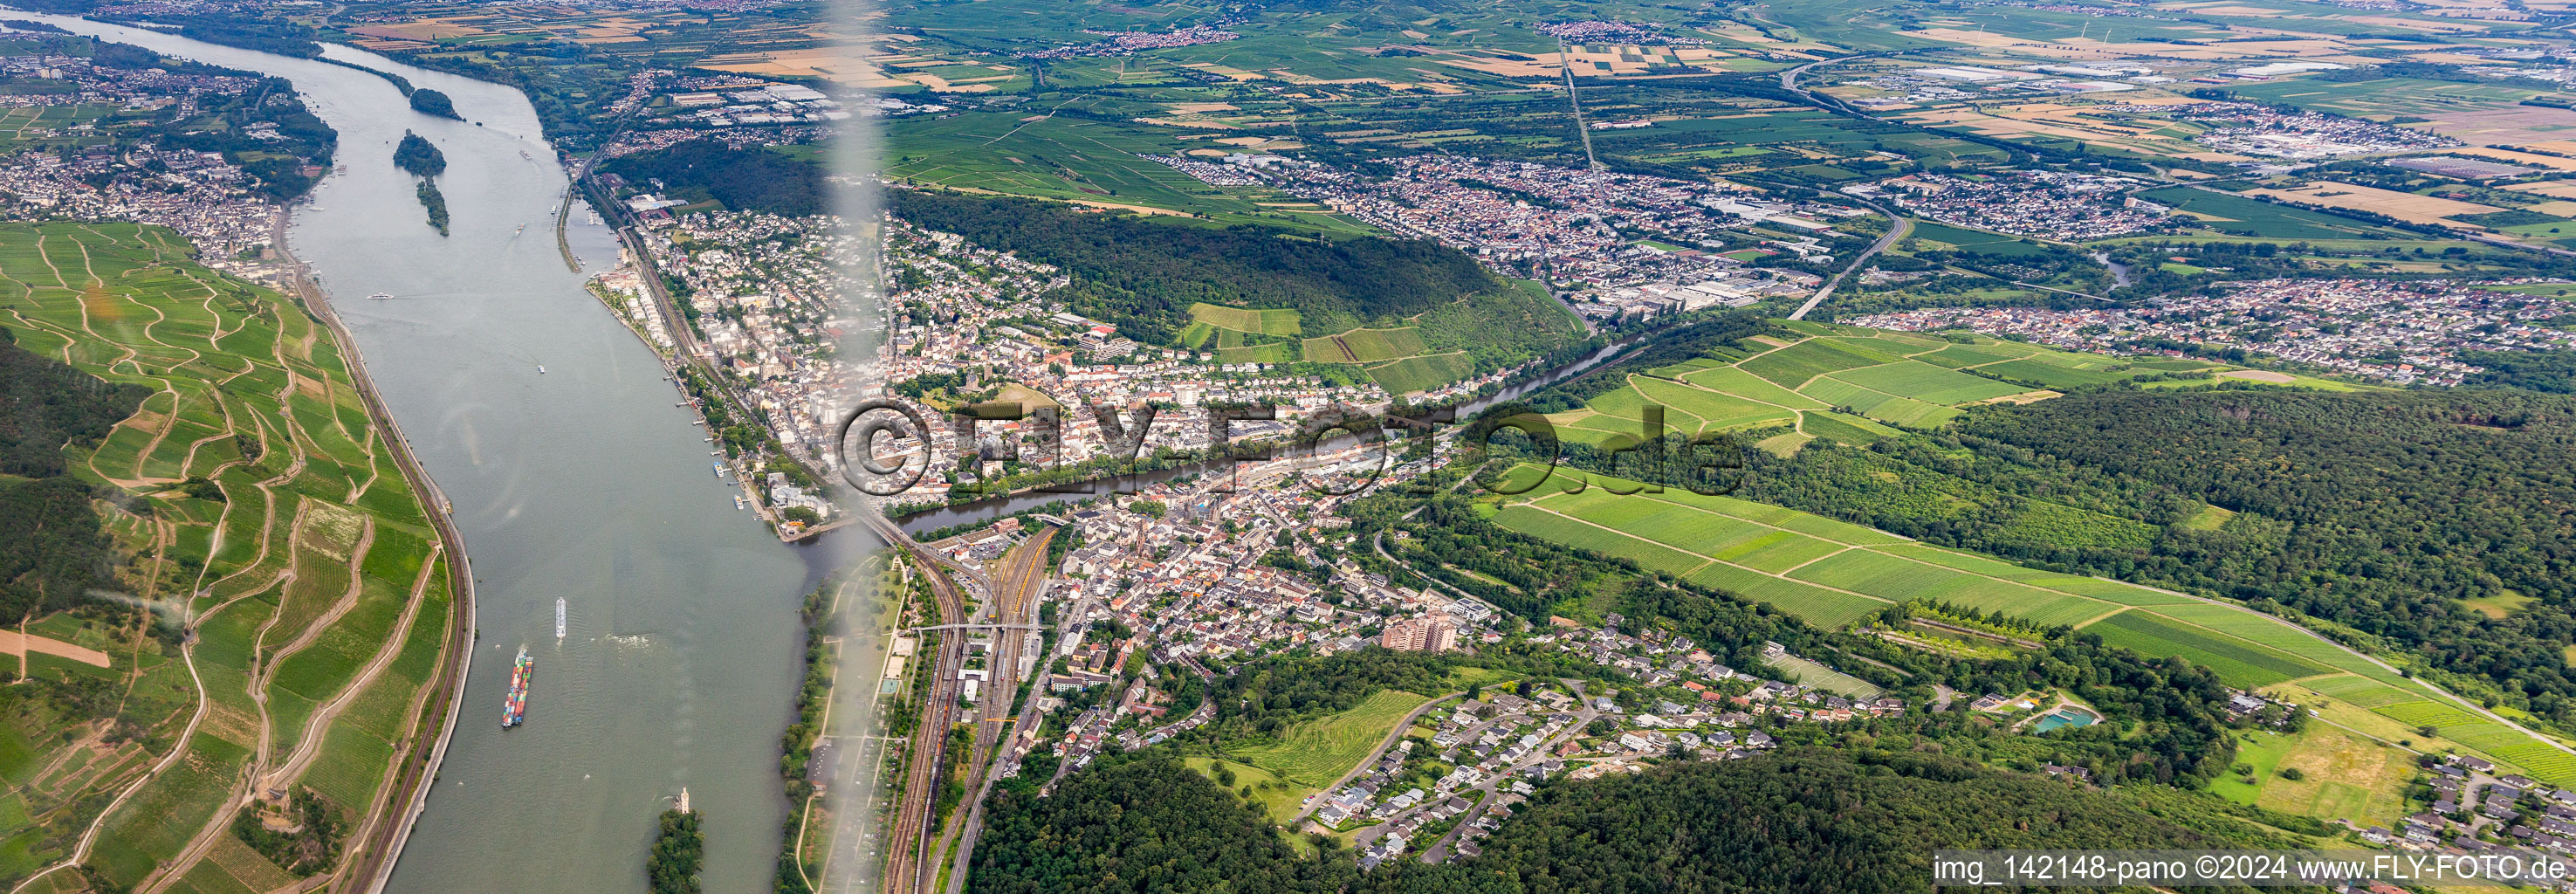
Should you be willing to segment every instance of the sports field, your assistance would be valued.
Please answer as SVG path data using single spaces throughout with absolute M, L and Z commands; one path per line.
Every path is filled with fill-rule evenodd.
M 2238 747 L 2237 762 L 2253 767 L 2250 784 L 2234 774 L 2223 774 L 2211 783 L 2208 790 L 2234 801 L 2326 820 L 2347 820 L 2358 826 L 2394 827 L 2405 812 L 2404 788 L 2415 771 L 2409 751 L 2322 724 L 2312 724 L 2299 734 L 2254 733 L 2250 743 Z M 2283 779 L 2281 769 L 2299 769 L 2301 780 Z
M 167 230 L 114 223 L 0 224 L 0 320 L 20 346 L 104 379 L 143 386 L 152 395 L 93 450 L 66 450 L 73 475 L 134 498 L 136 511 L 110 517 L 109 530 L 146 567 L 144 601 L 194 601 L 196 686 L 177 652 L 78 625 L 32 624 L 30 632 L 83 636 L 113 657 L 105 674 L 132 686 L 109 710 L 139 733 L 100 759 L 72 760 L 90 751 L 96 737 L 58 717 L 42 740 L 18 739 L 27 761 L 13 761 L 11 739 L 0 738 L 0 802 L 30 806 L 33 820 L 0 832 L 0 882 L 53 861 L 121 786 L 174 750 L 184 755 L 106 818 L 87 865 L 119 888 L 142 886 L 159 872 L 187 878 L 178 888 L 265 889 L 285 872 L 252 853 L 220 847 L 162 870 L 203 827 L 229 821 L 236 809 L 226 794 L 245 773 L 282 787 L 312 787 L 340 809 L 346 823 L 368 810 L 419 716 L 424 689 L 436 673 L 450 617 L 445 558 L 435 546 L 427 515 L 373 429 L 332 336 L 285 296 L 199 267 L 188 244 Z M 38 676 L 98 671 L 76 662 L 33 662 Z M 223 499 L 199 499 L 176 488 L 192 477 L 210 482 Z M 207 716 L 191 735 L 178 735 L 203 694 Z M 11 766 L 75 768 L 42 776 L 12 774 Z

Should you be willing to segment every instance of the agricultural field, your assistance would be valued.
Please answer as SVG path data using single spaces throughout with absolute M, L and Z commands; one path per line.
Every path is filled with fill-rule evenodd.
M 2189 187 L 2170 187 L 2138 193 L 2141 198 L 2165 204 L 2198 219 L 2201 225 L 2223 233 L 2273 240 L 2316 240 L 2404 238 L 2414 235 L 2328 212 L 2289 207 L 2257 199 Z
M 1295 336 L 1300 334 L 1300 313 L 1293 309 L 1250 309 L 1203 303 L 1196 303 L 1189 309 L 1193 319 L 1219 329 L 1228 329 L 1244 333 L 1280 336 Z
M 1227 759 L 1260 769 L 1290 787 L 1284 798 L 1289 809 L 1274 816 L 1292 816 L 1305 797 L 1333 783 L 1368 755 L 1409 713 L 1435 697 L 1394 690 L 1378 691 L 1355 707 L 1328 716 L 1302 721 L 1287 728 L 1276 742 L 1228 749 Z
M 182 875 L 197 888 L 272 889 L 285 871 L 238 847 L 188 848 L 191 840 L 226 841 L 244 787 L 318 790 L 352 827 L 371 814 L 397 754 L 412 742 L 452 624 L 446 560 L 418 496 L 411 492 L 366 413 L 333 337 L 286 296 L 198 267 L 187 244 L 166 230 L 118 223 L 0 224 L 0 320 L 20 346 L 113 382 L 139 384 L 152 395 L 94 449 L 65 451 L 74 476 L 133 496 L 133 511 L 111 515 L 108 526 L 132 559 L 127 584 L 146 602 L 187 610 L 195 639 L 174 648 L 128 630 L 56 616 L 30 626 L 106 653 L 104 669 L 65 659 L 30 661 L 30 675 L 57 680 L 76 673 L 109 680 L 128 692 L 111 718 L 80 717 L 20 699 L 0 744 L 0 806 L 26 815 L 0 843 L 0 881 L 20 878 L 61 856 L 107 801 L 101 794 L 143 780 L 140 790 L 101 824 L 89 866 L 120 889 Z M 101 736 L 110 720 L 135 732 L 117 745 Z M 190 735 L 181 732 L 202 701 L 205 719 Z M 157 774 L 150 767 L 174 751 L 180 757 Z M 204 682 L 193 686 L 183 648 Z
M 1789 326 L 1810 337 L 1783 345 L 1747 341 L 1744 360 L 1704 357 L 1630 376 L 1628 388 L 1596 396 L 1582 409 L 1550 416 L 1561 438 L 1599 445 L 1618 437 L 1639 438 L 1647 406 L 1662 406 L 1666 427 L 1689 434 L 1786 425 L 1797 438 L 1780 444 L 1783 450 L 1821 437 L 1852 444 L 1867 444 L 1897 434 L 1890 426 L 1932 430 L 1960 414 L 1960 407 L 1998 400 L 2026 401 L 2059 396 L 2049 388 L 2115 381 L 2183 369 L 2224 369 L 2221 365 L 2191 361 L 2143 361 L 2069 352 L 1982 337 L 1956 336 L 1961 340 L 1847 326 L 1796 323 Z
M 64 106 L 19 106 L 0 110 L 0 152 L 12 152 L 26 148 L 54 149 L 105 144 L 113 140 L 107 133 L 82 134 L 71 130 L 78 125 L 96 126 L 119 109 L 118 105 L 102 103 L 84 103 Z
M 1839 672 L 1814 661 L 1794 655 L 1781 655 L 1764 660 L 1768 665 L 1783 672 L 1796 682 L 1816 687 L 1857 699 L 1874 699 L 1883 695 L 1883 690 L 1858 678 Z
M 2277 690 L 2287 699 L 2360 714 L 2385 738 L 2438 742 L 2521 768 L 2537 777 L 2576 784 L 2576 758 L 2450 701 L 2427 687 L 2283 621 L 2225 604 L 2114 581 L 2023 567 L 1990 557 L 1913 542 L 1890 534 L 1780 507 L 1671 489 L 1618 495 L 1640 485 L 1605 476 L 1527 466 L 1514 469 L 1500 491 L 1512 491 L 1493 520 L 1509 529 L 1636 562 L 1640 566 L 1772 605 L 1820 625 L 1838 628 L 1902 601 L 1928 599 L 2021 617 L 2043 625 L 2067 626 L 2150 656 L 2182 657 L 2212 670 L 2231 686 Z
M 1318 362 L 1354 363 L 1364 364 L 1379 363 L 1423 354 L 1428 351 L 1414 328 L 1383 329 L 1362 329 L 1306 340 L 1303 347 L 1303 355 Z
M 1523 285 L 1477 294 L 1404 320 L 1411 325 L 1388 328 L 1359 328 L 1305 339 L 1300 311 L 1292 309 L 1250 309 L 1201 302 L 1191 306 L 1192 323 L 1177 336 L 1182 345 L 1215 352 L 1221 363 L 1316 363 L 1357 365 L 1391 394 L 1402 395 L 1440 387 L 1478 373 L 1480 362 L 1495 363 L 1524 358 L 1532 351 L 1553 347 L 1580 332 L 1579 326 L 1558 302 Z M 1518 338 L 1493 335 L 1494 326 L 1508 327 Z
M 1643 566 L 1752 596 L 1826 626 L 1840 626 L 1879 608 L 1916 599 L 1929 599 L 2022 617 L 2044 625 L 2077 627 L 2148 654 L 2185 655 L 2218 671 L 2237 685 L 2254 686 L 2337 672 L 2361 659 L 2344 654 L 2296 629 L 2241 610 L 2118 582 L 2028 569 L 1978 555 L 1920 544 L 1874 530 L 1780 507 L 1677 490 L 1618 495 L 1635 484 L 1561 469 L 1527 493 L 1507 498 L 1495 521 L 1517 531 L 1636 560 Z
M 1139 155 L 1184 153 L 1192 149 L 1235 149 L 1209 140 L 1223 131 L 1168 129 L 1139 124 L 1029 113 L 1024 110 L 899 119 L 886 127 L 886 177 L 906 183 L 967 191 L 1036 197 L 1149 214 L 1199 215 L 1218 224 L 1249 223 L 1301 231 L 1351 235 L 1375 233 L 1372 228 L 1298 198 L 1264 187 L 1213 187 Z

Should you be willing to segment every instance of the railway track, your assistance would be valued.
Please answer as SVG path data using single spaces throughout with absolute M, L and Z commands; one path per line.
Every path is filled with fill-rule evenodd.
M 904 789 L 887 836 L 884 870 L 880 876 L 880 890 L 889 894 L 907 894 L 924 888 L 925 841 L 935 832 L 928 821 L 934 806 L 948 729 L 954 722 L 959 694 L 955 671 L 964 664 L 964 637 L 944 636 L 933 669 L 933 680 L 906 752 Z M 957 624 L 965 621 L 963 599 L 937 559 L 899 531 L 887 531 L 887 541 L 915 554 L 938 603 L 941 624 Z
M 946 765 L 947 734 L 961 719 L 974 722 L 973 745 L 966 759 L 973 776 L 963 781 L 970 796 L 986 785 L 1003 724 L 1010 717 L 1017 688 L 1016 670 L 1026 638 L 1011 629 L 997 630 L 985 682 L 988 686 L 971 712 L 959 704 L 969 636 L 943 635 L 931 672 L 934 677 L 907 749 L 904 789 L 889 823 L 879 890 L 887 894 L 914 894 L 936 888 L 939 860 L 964 824 L 940 822 L 934 815 Z M 1056 529 L 1045 528 L 1013 550 L 1000 565 L 1000 587 L 985 586 L 990 596 L 984 623 L 1019 624 L 1031 615 L 1047 575 L 1044 561 Z M 879 518 L 869 521 L 886 541 L 912 554 L 926 574 L 938 606 L 940 625 L 968 624 L 964 595 L 949 574 L 962 570 Z
M 1015 698 L 1019 690 L 1018 668 L 1028 638 L 1026 632 L 1010 626 L 996 630 L 985 693 L 978 705 L 974 745 L 969 760 L 974 774 L 964 782 L 969 796 L 959 813 L 960 821 L 951 825 L 958 843 L 946 891 L 962 891 L 973 846 L 981 830 L 980 804 L 990 788 L 1006 754 L 1003 735 L 1017 717 Z M 1048 578 L 1046 558 L 1057 529 L 1047 526 L 1017 547 L 1005 559 L 1000 585 L 994 592 L 990 623 L 1016 625 L 1032 623 L 1037 598 Z M 952 834 L 943 832 L 939 853 L 948 853 Z

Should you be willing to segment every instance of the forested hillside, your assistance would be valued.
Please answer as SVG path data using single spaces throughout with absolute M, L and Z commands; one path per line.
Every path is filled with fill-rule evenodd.
M 1483 855 L 1436 867 L 1402 859 L 1365 874 L 1328 838 L 1312 856 L 1301 856 L 1260 817 L 1215 783 L 1160 752 L 1085 769 L 1066 778 L 1055 795 L 1040 800 L 1012 788 L 997 792 L 967 888 L 980 894 L 1110 894 L 1114 892 L 1387 892 L 1446 894 L 1450 892 L 1628 894 L 1746 890 L 1848 894 L 1928 890 L 1930 853 L 1937 848 L 2213 848 L 2290 846 L 2236 817 L 2222 802 L 2159 789 L 2091 790 L 2048 779 L 2000 773 L 1936 753 L 1864 749 L 1856 752 L 1802 751 L 1735 761 L 1687 762 L 1546 787 L 1485 843 Z
M 117 422 L 131 415 L 149 391 L 139 386 L 110 383 L 20 347 L 0 329 L 0 474 L 39 478 L 65 473 L 62 449 L 68 444 L 90 445 L 107 435 Z
M 1402 241 L 1371 237 L 1321 243 L 1246 224 L 1221 229 L 1158 221 L 1129 214 L 1104 214 L 1057 203 L 900 190 L 889 192 L 890 210 L 918 227 L 959 234 L 981 246 L 1056 265 L 1074 278 L 1073 291 L 1064 294 L 1075 311 L 1116 325 L 1124 335 L 1145 343 L 1168 344 L 1189 321 L 1189 306 L 1200 302 L 1256 308 L 1292 308 L 1301 312 L 1308 332 L 1327 333 L 1422 313 L 1469 295 L 1506 287 L 1465 253 L 1427 241 Z
M 1112 894 L 1118 892 L 1229 892 L 1236 894 L 1341 891 L 1358 872 L 1346 853 L 1303 859 L 1259 812 L 1164 751 L 1130 759 L 1111 758 L 1066 778 L 1052 796 L 1042 799 L 1017 786 L 997 789 L 988 805 L 989 825 L 975 852 L 967 889 L 982 894 Z
M 68 608 L 90 589 L 108 584 L 114 553 L 90 504 L 91 488 L 66 474 L 62 451 L 66 445 L 92 446 L 107 435 L 119 420 L 131 415 L 148 392 L 139 386 L 109 383 L 19 347 L 0 329 L 0 474 L 20 479 L 0 478 L 0 618 L 12 623 L 32 612 Z
M 2391 647 L 2417 652 L 2431 667 L 2485 681 L 2501 699 L 2563 723 L 2576 720 L 2576 682 L 2560 653 L 2576 632 L 2576 582 L 2576 399 L 2503 389 L 2346 394 L 2242 389 L 2176 392 L 2121 390 L 2084 393 L 2017 407 L 1978 408 L 1947 435 L 1885 441 L 1866 449 L 1817 445 L 1785 460 L 1754 452 L 1738 496 L 1827 514 L 1943 545 L 1999 554 L 2025 562 L 2216 593 L 2266 608 L 2284 606 L 2385 638 Z M 2473 612 L 2458 601 L 2486 597 L 2531 602 L 2501 619 Z
M 661 181 L 669 192 L 705 195 L 736 211 L 757 211 L 789 216 L 813 215 L 827 212 L 823 170 L 820 166 L 763 149 L 733 149 L 715 141 L 699 140 L 677 144 L 669 148 L 620 157 L 603 164 L 601 170 L 640 184 L 649 179 Z
M 2156 575 L 2250 601 L 2269 600 L 2390 638 L 2445 670 L 2485 677 L 2530 700 L 2535 714 L 2576 721 L 2576 684 L 2561 653 L 2576 628 L 2576 461 L 2576 399 L 2508 391 L 2335 394 L 2245 391 L 2209 393 L 2112 392 L 2084 395 L 1973 415 L 1962 423 L 1962 441 L 2036 473 L 1985 460 L 1970 468 L 1999 486 L 2121 492 L 2142 498 L 2161 488 L 2240 514 L 2214 532 L 2171 527 L 2153 549 Z M 2455 600 L 2517 594 L 2537 601 L 2502 620 L 2473 613 Z
M 2000 774 L 1939 754 L 1875 751 L 1851 753 L 1818 750 L 1745 760 L 1669 764 L 1642 774 L 1547 786 L 1483 845 L 1483 855 L 1437 866 L 1403 862 L 1366 876 L 1354 891 L 1447 894 L 1470 892 L 1629 894 L 1744 890 L 1860 894 L 1930 891 L 1929 863 L 1934 849 L 2079 848 L 2172 849 L 2288 846 L 2218 812 L 2216 805 L 2148 790 L 2107 792 L 2078 788 L 2053 780 Z

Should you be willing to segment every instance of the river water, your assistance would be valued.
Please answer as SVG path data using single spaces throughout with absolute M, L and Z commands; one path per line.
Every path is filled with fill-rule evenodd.
M 784 546 L 730 500 L 735 488 L 713 478 L 707 446 L 650 352 L 589 295 L 558 253 L 550 217 L 566 183 L 525 96 L 513 88 L 417 69 L 336 45 L 330 52 L 447 93 L 471 124 L 415 114 L 391 82 L 362 71 L 82 20 L 12 13 L 173 55 L 289 78 L 310 107 L 339 133 L 338 166 L 294 216 L 290 244 L 318 275 L 356 339 L 372 378 L 427 470 L 450 498 L 476 574 L 479 629 L 461 715 L 438 782 L 389 882 L 394 893 L 644 891 L 643 862 L 664 800 L 686 788 L 706 822 L 705 890 L 725 894 L 768 892 L 786 810 L 776 775 L 778 743 L 801 672 L 797 605 L 830 562 L 821 549 Z M 439 182 L 452 213 L 452 238 L 428 228 L 410 177 L 391 166 L 393 146 L 407 128 L 434 141 L 449 161 Z M 538 663 L 525 726 L 497 728 L 512 658 L 523 644 Z M 594 272 L 616 262 L 614 234 L 588 225 L 576 204 L 572 242 Z M 553 639 L 556 599 L 568 605 L 569 635 Z

